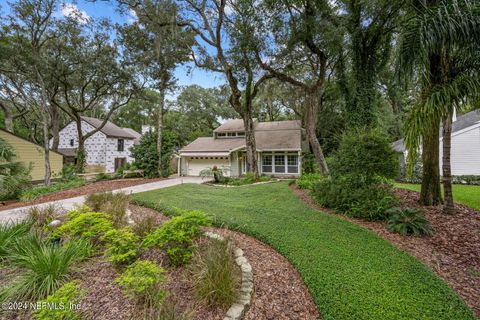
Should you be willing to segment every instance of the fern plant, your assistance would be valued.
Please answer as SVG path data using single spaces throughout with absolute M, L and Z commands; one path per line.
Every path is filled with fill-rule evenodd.
M 389 216 L 387 223 L 387 227 L 390 231 L 404 235 L 424 236 L 433 234 L 433 230 L 429 222 L 421 211 L 413 208 L 393 208 L 386 211 Z

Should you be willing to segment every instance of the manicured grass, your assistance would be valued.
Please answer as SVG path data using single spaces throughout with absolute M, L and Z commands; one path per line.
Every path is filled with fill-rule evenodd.
M 454 201 L 465 205 L 477 210 L 480 210 L 480 186 L 472 185 L 453 185 L 453 189 Z M 418 184 L 394 183 L 396 187 L 415 191 L 420 192 L 420 185 Z
M 409 255 L 395 248 L 391 244 L 363 228 L 332 215 L 321 213 L 311 209 L 297 198 L 285 182 L 237 188 L 224 188 L 201 185 L 186 184 L 134 195 L 134 199 L 141 204 L 162 210 L 168 213 L 174 213 L 176 208 L 187 210 L 202 210 L 214 216 L 217 225 L 223 224 L 251 235 L 269 244 L 290 260 L 300 273 L 311 292 L 320 310 L 323 319 L 450 319 L 475 319 L 471 311 L 444 282 L 417 260 Z

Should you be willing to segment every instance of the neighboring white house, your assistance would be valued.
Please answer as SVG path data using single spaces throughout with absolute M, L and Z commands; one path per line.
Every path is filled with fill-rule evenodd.
M 245 131 L 243 120 L 239 119 L 225 121 L 226 122 L 214 130 L 213 137 L 200 137 L 179 151 L 179 175 L 198 176 L 203 169 L 215 167 L 224 168 L 227 176 L 239 176 L 247 172 Z M 297 176 L 301 174 L 302 151 L 305 146 L 300 121 L 257 122 L 255 119 L 254 126 L 259 170 L 261 174 L 280 176 Z
M 112 173 L 122 166 L 126 163 L 130 163 L 134 160 L 131 156 L 131 147 L 139 142 L 141 135 L 131 128 L 121 128 L 108 121 L 103 128 L 88 138 L 85 142 L 87 172 L 103 172 Z M 63 128 L 58 135 L 60 139 L 58 152 L 64 155 L 66 162 L 75 163 L 76 150 L 78 146 L 78 136 L 75 122 L 72 121 Z M 96 129 L 102 124 L 103 120 L 89 117 L 81 117 L 82 121 L 81 123 L 83 135 Z
M 480 110 L 476 110 L 458 117 L 453 121 L 452 128 L 451 153 L 451 165 L 452 175 L 456 176 L 465 175 L 480 175 Z M 407 153 L 403 139 L 393 142 L 393 149 L 399 153 L 399 158 L 402 166 L 405 166 L 406 153 Z M 442 138 L 440 138 L 440 169 L 442 165 Z

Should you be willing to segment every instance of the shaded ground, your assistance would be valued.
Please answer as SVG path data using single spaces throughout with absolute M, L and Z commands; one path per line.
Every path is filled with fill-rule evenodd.
M 395 193 L 400 200 L 402 207 L 413 207 L 423 209 L 435 232 L 431 237 L 409 237 L 390 232 L 385 228 L 385 224 L 381 222 L 370 222 L 337 215 L 362 226 L 388 240 L 399 248 L 408 252 L 429 266 L 432 270 L 446 281 L 467 303 L 480 317 L 480 213 L 464 205 L 456 204 L 456 215 L 443 215 L 441 206 L 425 207 L 418 204 L 419 194 L 413 191 L 396 189 Z M 324 211 L 328 210 L 318 206 L 306 191 L 291 186 L 295 193 L 312 208 Z
M 474 319 L 473 313 L 448 285 L 417 259 L 394 247 L 391 243 L 355 224 L 333 215 L 319 212 L 310 208 L 295 195 L 285 182 L 280 182 L 239 188 L 218 188 L 205 185 L 184 184 L 158 190 L 135 194 L 133 198 L 142 205 L 160 208 L 165 212 L 173 212 L 175 208 L 187 210 L 201 210 L 214 216 L 216 225 L 225 225 L 250 235 L 270 245 L 289 260 L 295 266 L 311 293 L 324 319 Z
M 163 178 L 150 179 L 140 178 L 132 178 L 130 179 L 122 179 L 93 182 L 87 184 L 87 185 L 76 188 L 69 189 L 45 195 L 31 201 L 7 201 L 3 206 L 0 202 L 0 211 L 5 210 L 26 206 L 44 203 L 47 202 L 71 198 L 96 192 L 111 191 L 117 189 L 163 180 Z

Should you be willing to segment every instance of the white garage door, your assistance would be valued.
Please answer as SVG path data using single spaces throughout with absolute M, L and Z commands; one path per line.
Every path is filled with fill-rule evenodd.
M 188 175 L 193 176 L 199 176 L 201 171 L 208 168 L 213 168 L 214 166 L 221 167 L 229 167 L 229 161 L 228 157 L 193 157 L 188 160 Z M 224 175 L 229 175 L 228 170 Z

